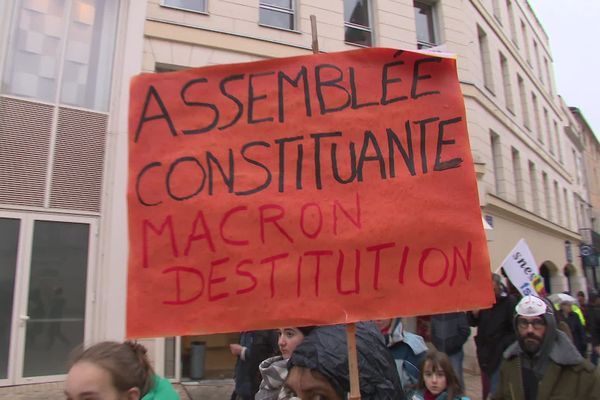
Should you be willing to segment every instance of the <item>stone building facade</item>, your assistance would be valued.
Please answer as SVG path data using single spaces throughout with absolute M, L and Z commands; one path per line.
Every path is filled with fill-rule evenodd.
M 416 50 L 424 47 L 457 54 L 459 76 L 466 106 L 471 146 L 475 162 L 483 217 L 492 229 L 487 230 L 492 268 L 496 269 L 521 237 L 527 241 L 551 292 L 586 289 L 586 279 L 578 253 L 590 201 L 581 170 L 586 133 L 556 91 L 548 38 L 526 0 L 286 0 L 124 0 L 120 2 L 92 0 L 9 0 L 0 4 L 0 81 L 0 243 L 3 268 L 0 326 L 9 326 L 0 335 L 0 386 L 63 379 L 64 362 L 72 344 L 124 338 L 127 252 L 126 200 L 128 87 L 130 78 L 140 72 L 159 72 L 210 65 L 310 54 L 312 41 L 310 15 L 316 16 L 319 50 L 326 53 L 372 46 Z M 203 339 L 207 344 L 207 377 L 230 376 L 233 359 L 226 348 L 236 335 L 218 335 L 208 338 L 172 338 L 147 340 L 157 371 L 179 381 L 188 375 L 190 342 Z

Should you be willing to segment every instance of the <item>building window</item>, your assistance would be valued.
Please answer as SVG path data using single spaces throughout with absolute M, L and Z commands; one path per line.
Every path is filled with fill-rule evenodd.
M 513 176 L 515 184 L 517 205 L 524 206 L 524 202 L 523 181 L 522 176 L 520 155 L 519 151 L 512 147 L 512 156 L 513 172 Z
M 164 347 L 165 345 L 164 368 L 164 374 L 163 374 L 165 378 L 173 379 L 177 378 L 176 364 L 177 364 L 177 337 L 166 337 Z
M 531 62 L 529 45 L 526 26 L 524 21 L 522 20 L 521 19 L 521 24 L 522 42 L 524 43 L 524 47 L 523 49 L 525 53 L 525 57 L 527 62 L 531 67 Z
M 155 72 L 158 73 L 162 73 L 179 71 L 190 67 L 187 67 L 178 65 L 161 63 L 156 63 L 155 66 Z
M 576 156 L 576 160 L 575 166 L 577 174 L 577 183 L 580 184 L 584 184 L 583 179 L 582 164 L 582 160 L 580 156 Z
M 554 155 L 554 142 L 552 139 L 552 132 L 550 128 L 549 116 L 548 112 L 546 108 L 543 108 L 543 112 L 545 125 L 546 132 L 547 134 L 548 146 L 550 153 Z
M 535 126 L 534 127 L 537 131 L 537 137 L 539 142 L 542 143 L 544 142 L 543 136 L 541 130 L 540 120 L 539 113 L 537 97 L 533 92 L 531 95 L 532 100 L 533 114 L 534 122 Z
M 259 20 L 261 25 L 291 30 L 295 30 L 295 0 L 261 0 L 259 4 L 260 8 L 259 13 Z
M 537 174 L 535 164 L 529 160 L 529 172 L 530 184 L 532 196 L 532 208 L 535 213 L 539 214 L 540 210 L 539 205 L 539 194 L 538 189 Z
M 573 166 L 576 171 L 578 167 L 577 156 L 575 149 L 572 149 L 573 165 Z M 577 172 L 576 174 L 577 184 L 580 184 L 579 174 Z
M 553 183 L 554 185 L 554 191 L 556 207 L 556 222 L 559 224 L 563 224 L 563 220 L 561 203 L 559 185 L 558 187 L 558 183 L 555 179 Z
M 512 89 L 510 81 L 510 74 L 508 69 L 508 65 L 506 57 L 501 53 L 499 53 L 500 59 L 501 68 L 503 85 L 504 94 L 506 106 L 509 111 L 514 114 L 514 106 L 512 93 Z
M 581 223 L 581 219 L 579 207 L 578 198 L 577 194 L 574 191 L 573 196 L 573 207 L 575 211 L 575 224 L 576 222 L 575 230 L 577 230 L 582 226 Z
M 561 146 L 561 142 L 558 125 L 556 121 L 553 121 L 555 137 L 556 141 L 556 150 L 559 160 L 559 161 L 562 165 L 564 163 L 562 150 Z
M 540 60 L 539 50 L 537 42 L 534 39 L 533 43 L 534 53 L 535 58 L 536 66 L 538 70 L 538 74 L 541 81 L 543 85 L 543 79 L 542 68 Z
M 544 285 L 545 289 L 549 294 L 552 293 L 552 283 L 551 274 L 550 270 L 546 264 L 545 262 L 540 268 L 540 274 L 543 278 L 544 280 Z
M 482 67 L 483 74 L 484 86 L 493 93 L 494 88 L 493 83 L 491 68 L 491 57 L 490 53 L 488 40 L 487 35 L 480 26 L 477 27 L 478 33 L 478 38 L 480 51 L 480 55 Z
M 16 16 L 7 56 L 6 70 L 2 83 L 2 92 L 18 96 L 54 103 L 58 103 L 101 111 L 108 110 L 117 18 L 118 2 L 87 0 L 23 1 L 16 10 Z
M 548 92 L 551 96 L 553 91 L 553 90 L 549 64 L 547 58 L 544 57 L 544 65 L 546 73 L 548 86 Z
M 571 229 L 571 217 L 569 203 L 568 197 L 568 193 L 566 188 L 563 188 L 564 205 L 564 209 L 566 218 L 566 224 L 567 228 Z
M 492 2 L 493 14 L 496 20 L 502 25 L 502 20 L 501 16 L 500 3 L 499 5 L 500 0 L 492 0 Z
M 345 42 L 355 44 L 361 46 L 370 47 L 373 43 L 372 38 L 373 34 L 372 30 L 371 19 L 370 2 L 367 0 L 344 0 Z
M 546 208 L 546 216 L 547 220 L 551 220 L 552 218 L 552 206 L 551 201 L 549 184 L 548 180 L 548 176 L 546 172 L 542 172 L 542 181 L 544 193 L 544 197 Z
M 494 176 L 495 190 L 495 194 L 500 197 L 504 196 L 504 173 L 502 156 L 500 138 L 498 134 L 492 131 L 491 130 L 490 135 L 492 158 L 492 164 Z
M 574 275 L 573 267 L 570 265 L 566 265 L 568 266 L 565 266 L 563 271 L 567 281 L 567 289 L 570 294 L 572 290 L 572 279 Z
M 530 119 L 526 93 L 525 91 L 524 82 L 522 78 L 518 75 L 517 75 L 519 94 L 520 99 L 521 103 L 521 110 L 523 121 L 524 126 L 530 130 Z
M 419 49 L 428 48 L 435 46 L 439 43 L 438 39 L 435 8 L 435 4 L 421 1 L 414 1 L 413 4 L 414 8 L 417 39 L 417 46 Z
M 517 38 L 515 22 L 514 13 L 512 2 L 511 0 L 507 0 L 506 3 L 509 22 L 510 27 L 509 25 L 511 36 L 511 38 L 514 44 L 518 47 L 518 43 Z
M 162 6 L 200 13 L 207 13 L 207 7 L 206 0 L 162 0 L 161 3 Z

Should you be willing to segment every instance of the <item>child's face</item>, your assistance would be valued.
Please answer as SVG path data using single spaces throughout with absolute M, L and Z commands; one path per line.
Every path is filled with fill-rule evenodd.
M 435 373 L 431 361 L 426 361 L 423 370 L 423 376 L 425 385 L 428 391 L 435 395 L 439 394 L 445 390 L 447 386 L 446 377 L 445 373 L 439 365 L 435 367 Z

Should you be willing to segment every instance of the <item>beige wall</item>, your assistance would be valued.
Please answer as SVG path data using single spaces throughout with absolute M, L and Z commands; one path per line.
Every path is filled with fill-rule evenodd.
M 93 290 L 95 291 L 94 316 L 92 337 L 86 339 L 89 343 L 107 339 L 120 340 L 125 337 L 125 317 L 128 249 L 126 192 L 127 186 L 127 162 L 129 83 L 130 79 L 141 71 L 145 9 L 139 1 L 130 0 L 122 2 L 119 12 L 120 19 L 114 64 L 111 109 L 107 139 L 107 146 L 103 184 L 106 189 L 103 194 L 100 227 L 97 269 Z
M 568 263 L 566 257 L 565 240 L 574 241 L 574 236 L 566 232 L 562 234 L 549 227 L 535 222 L 525 225 L 521 219 L 508 217 L 503 212 L 494 213 L 497 209 L 492 209 L 485 214 L 493 216 L 494 234 L 494 240 L 489 247 L 492 270 L 496 270 L 520 238 L 525 238 L 538 266 L 548 261 L 555 266 L 556 270 L 551 271 L 553 284 L 551 292 L 561 292 L 567 289 L 567 284 L 563 274 L 564 268 Z M 572 245 L 573 263 L 576 268 L 576 278 L 572 283 L 574 291 L 585 289 L 585 284 L 577 249 Z
M 512 0 L 516 36 L 512 33 L 505 1 L 499 1 L 499 12 L 494 11 L 490 1 L 464 1 L 464 14 L 461 23 L 467 46 L 456 46 L 463 66 L 460 77 L 463 85 L 471 145 L 475 160 L 479 167 L 480 202 L 484 213 L 494 217 L 493 241 L 489 243 L 492 268 L 496 268 L 520 238 L 525 238 L 530 246 L 538 264 L 549 261 L 561 269 L 566 265 L 564 240 L 572 241 L 578 278 L 583 277 L 576 247 L 581 238 L 574 197 L 587 198 L 586 190 L 582 182 L 576 183 L 576 168 L 572 154 L 573 148 L 579 153 L 576 141 L 565 133 L 566 128 L 573 130 L 575 140 L 581 134 L 579 125 L 575 123 L 555 90 L 547 37 L 525 1 Z M 489 50 L 491 84 L 485 86 L 477 27 L 486 33 Z M 512 155 L 513 149 L 519 152 L 523 200 L 517 202 L 517 185 Z M 525 127 L 524 112 L 518 90 L 517 74 L 524 80 L 526 105 L 529 116 L 529 127 Z M 491 130 L 498 135 L 501 157 L 494 167 L 490 137 Z M 534 205 L 533 187 L 529 173 L 529 161 L 535 165 L 539 201 Z M 561 271 L 558 279 L 554 280 L 552 289 L 566 290 L 566 283 Z M 508 70 L 508 81 L 504 84 L 499 52 L 505 57 Z M 526 55 L 520 21 L 525 23 L 530 56 Z M 549 194 L 545 195 L 543 186 L 542 172 L 548 175 Z M 537 98 L 539 124 L 536 118 L 531 97 L 533 92 Z M 504 90 L 512 91 L 513 106 L 509 109 Z M 446 21 L 446 29 L 461 29 L 460 26 L 450 26 L 451 21 Z M 534 53 L 534 39 L 537 44 L 538 58 Z M 557 203 L 554 181 L 558 187 L 559 194 Z M 585 288 L 584 283 L 578 282 L 579 288 Z M 545 119 L 544 108 L 547 112 L 548 124 Z M 549 63 L 545 69 L 544 57 Z M 568 194 L 565 202 L 564 189 Z
M 581 125 L 583 130 L 583 139 L 584 153 L 583 155 L 585 168 L 586 182 L 589 194 L 589 202 L 591 206 L 591 216 L 594 220 L 591 226 L 596 232 L 600 232 L 600 143 L 598 139 L 579 110 L 572 112 Z

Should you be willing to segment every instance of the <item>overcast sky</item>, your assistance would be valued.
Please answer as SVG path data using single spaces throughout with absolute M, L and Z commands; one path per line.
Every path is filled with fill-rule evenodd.
M 551 53 L 553 58 L 555 80 L 559 94 L 563 97 L 567 105 L 579 108 L 599 139 L 600 136 L 600 0 L 528 0 L 550 40 Z

